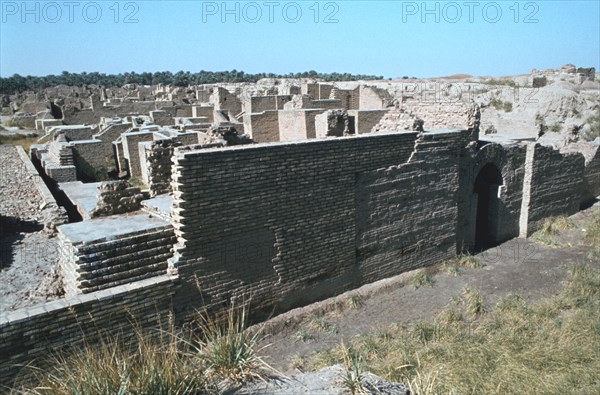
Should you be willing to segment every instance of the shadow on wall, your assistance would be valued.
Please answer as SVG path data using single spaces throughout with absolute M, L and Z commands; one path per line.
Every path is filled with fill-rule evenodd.
M 500 171 L 493 163 L 487 163 L 480 171 L 476 178 L 473 191 L 476 204 L 475 216 L 474 220 L 475 226 L 475 234 L 474 247 L 475 251 L 481 251 L 499 244 L 500 241 L 498 236 L 499 222 L 502 202 L 499 197 L 500 189 L 503 185 L 503 179 Z
M 24 220 L 20 218 L 9 216 L 0 215 L 0 270 L 3 270 L 9 267 L 14 261 L 15 248 L 24 237 L 22 233 L 30 233 L 42 230 L 44 226 L 36 221 Z

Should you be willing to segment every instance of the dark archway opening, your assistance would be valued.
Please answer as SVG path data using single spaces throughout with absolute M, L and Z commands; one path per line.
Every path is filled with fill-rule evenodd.
M 487 163 L 480 171 L 475 181 L 474 188 L 474 192 L 477 196 L 476 220 L 475 229 L 475 250 L 480 251 L 494 246 L 498 244 L 498 234 L 497 236 L 499 214 L 500 202 L 498 195 L 498 189 L 503 183 L 501 172 L 494 164 Z
M 61 108 L 57 105 L 52 102 L 50 104 L 50 108 L 51 114 L 55 120 L 59 120 L 63 119 L 63 113 Z

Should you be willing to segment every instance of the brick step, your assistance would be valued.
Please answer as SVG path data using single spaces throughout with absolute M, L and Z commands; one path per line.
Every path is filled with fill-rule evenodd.
M 125 279 L 120 281 L 115 281 L 114 283 L 110 283 L 94 286 L 87 288 L 81 289 L 81 293 L 89 293 L 109 288 L 121 285 L 143 280 L 149 278 L 156 277 L 164 275 L 162 271 L 154 273 L 146 273 Z
M 84 267 L 79 266 L 76 270 L 79 277 L 83 277 L 87 278 L 106 273 L 112 273 L 120 271 L 124 267 L 132 267 L 141 265 L 148 260 L 155 260 L 164 255 L 171 256 L 171 245 L 165 246 L 142 251 L 136 254 L 131 254 L 120 259 L 113 259 L 100 262 L 96 265 L 91 265 Z
M 114 250 L 116 248 L 150 241 L 162 238 L 170 237 L 173 233 L 173 227 L 169 226 L 156 231 L 148 232 L 147 230 L 131 234 L 124 235 L 112 240 L 102 240 L 95 243 L 89 243 L 82 245 L 75 245 L 76 255 L 90 255 L 104 251 Z
M 114 246 L 112 250 L 106 250 L 90 254 L 76 255 L 77 265 L 83 268 L 96 266 L 100 263 L 114 261 L 121 259 L 129 259 L 136 256 L 137 253 L 141 253 L 148 250 L 164 246 L 169 248 L 175 243 L 176 239 L 175 235 L 172 234 L 162 238 L 147 241 L 143 241 L 123 247 Z
M 153 273 L 154 275 L 165 274 L 167 267 L 167 259 L 171 254 L 165 254 L 160 258 L 165 258 L 159 262 L 137 266 L 131 269 L 125 271 L 121 271 L 116 273 L 99 277 L 95 277 L 91 279 L 87 279 L 79 280 L 78 282 L 81 289 L 121 281 L 125 283 L 132 281 L 137 276 L 142 274 Z

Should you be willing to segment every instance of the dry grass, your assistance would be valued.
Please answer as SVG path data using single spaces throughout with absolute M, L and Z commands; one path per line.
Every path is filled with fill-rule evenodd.
M 176 331 L 172 324 L 168 330 L 152 334 L 144 333 L 136 329 L 135 343 L 125 342 L 117 336 L 106 336 L 101 341 L 55 355 L 49 362 L 49 371 L 29 367 L 35 378 L 35 384 L 26 386 L 16 385 L 12 393 L 31 394 L 197 394 L 217 393 L 217 384 L 225 380 L 236 383 L 265 378 L 271 369 L 258 355 L 257 345 L 261 332 L 250 333 L 246 329 L 247 309 L 231 307 L 223 317 L 216 318 L 203 313 L 198 316 L 198 326 L 183 334 Z
M 120 341 L 118 337 L 106 337 L 98 344 L 86 344 L 83 349 L 53 356 L 51 362 L 52 368 L 48 371 L 33 369 L 37 384 L 29 388 L 16 388 L 15 393 L 36 394 L 187 394 L 205 393 L 211 390 L 211 384 L 205 379 L 203 362 L 194 355 L 188 353 L 178 336 L 168 336 L 150 337 L 137 331 L 137 345 L 132 346 Z
M 564 216 L 559 216 L 557 217 L 551 217 L 546 219 L 539 230 L 532 235 L 533 240 L 546 245 L 551 246 L 558 246 L 558 244 L 554 238 L 554 236 L 558 236 L 561 232 L 561 231 L 571 229 L 575 227 L 575 225 L 572 220 L 568 217 Z
M 426 270 L 422 269 L 420 269 L 411 277 L 410 282 L 412 286 L 416 289 L 426 285 L 431 287 L 432 285 L 433 287 L 433 278 L 431 274 Z
M 364 369 L 394 381 L 406 383 L 419 394 L 511 394 L 522 393 L 557 394 L 561 393 L 582 394 L 600 393 L 598 374 L 600 367 L 600 269 L 582 265 L 575 265 L 564 289 L 559 295 L 535 304 L 527 304 L 517 295 L 510 295 L 501 300 L 492 310 L 486 312 L 480 294 L 474 290 L 467 290 L 431 322 L 422 322 L 409 327 L 390 326 L 383 337 L 374 334 L 357 338 L 348 346 L 364 357 Z M 343 349 L 337 348 L 320 351 L 309 363 L 314 369 L 344 361 Z
M 257 355 L 257 345 L 263 338 L 260 329 L 254 333 L 246 332 L 247 316 L 247 307 L 238 307 L 232 306 L 223 317 L 216 319 L 206 313 L 199 314 L 198 319 L 199 327 L 198 336 L 195 340 L 195 344 L 198 351 L 198 357 L 202 360 L 206 367 L 205 375 L 209 378 L 214 378 L 218 380 L 227 379 L 239 383 L 259 379 L 264 379 L 270 367 Z

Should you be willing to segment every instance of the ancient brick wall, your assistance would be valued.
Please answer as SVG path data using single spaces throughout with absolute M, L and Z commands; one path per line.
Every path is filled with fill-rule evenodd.
M 259 143 L 274 142 L 279 142 L 279 111 L 273 110 L 271 111 L 267 111 L 260 113 L 244 114 L 243 118 L 244 120 L 244 129 L 245 133 L 249 134 L 253 140 Z
M 566 215 L 572 215 L 579 210 L 584 182 L 585 159 L 583 155 L 579 153 L 563 154 L 551 147 L 534 144 L 529 144 L 525 167 L 524 198 L 521 216 L 521 236 L 529 236 L 540 228 L 546 218 L 553 216 Z
M 181 143 L 169 140 L 159 140 L 152 143 L 145 149 L 147 170 L 148 183 L 150 191 L 150 195 L 153 197 L 160 194 L 171 192 L 171 161 L 175 148 L 182 145 Z M 196 143 L 198 138 L 196 133 Z
M 254 309 L 284 311 L 294 306 L 303 305 L 346 290 L 368 281 L 372 281 L 450 256 L 454 253 L 458 154 L 466 132 L 452 132 L 422 137 L 423 155 L 406 164 L 415 148 L 416 133 L 407 132 L 305 142 L 177 152 L 174 158 L 174 225 L 178 239 L 175 256 L 170 265 L 177 270 L 182 280 L 182 289 L 177 296 L 178 313 L 185 315 L 185 306 L 192 306 L 202 299 L 209 307 L 218 308 L 236 298 L 250 299 Z M 416 260 L 414 253 L 405 251 L 405 243 L 398 245 L 386 238 L 390 223 L 403 231 L 404 236 L 430 247 L 421 250 L 433 254 L 430 260 Z M 377 244 L 378 255 L 357 255 L 365 237 Z M 432 211 L 431 196 L 435 196 L 435 210 L 426 230 L 413 226 L 420 221 L 423 213 Z M 366 224 L 360 218 L 364 210 L 371 210 L 375 218 L 385 212 L 390 213 L 388 218 Z M 371 173 L 380 168 L 388 182 L 378 184 L 380 173 Z M 436 166 L 447 171 L 434 173 Z M 402 169 L 387 169 L 399 165 L 407 167 Z M 385 270 L 375 269 L 379 265 L 385 266 Z
M 70 143 L 73 148 L 73 155 L 77 172 L 78 179 L 86 178 L 96 180 L 97 178 L 106 179 L 108 171 L 115 167 L 113 148 L 110 141 L 91 140 L 85 141 L 75 141 Z
M 595 197 L 600 196 L 600 148 L 598 145 L 593 156 L 587 161 L 586 161 L 584 173 L 584 182 L 582 188 L 582 203 L 587 203 L 593 200 Z
M 484 167 L 490 164 L 494 165 L 501 173 L 502 181 L 499 191 L 497 211 L 494 213 L 495 221 L 489 225 L 495 229 L 489 229 L 497 243 L 519 236 L 519 221 L 522 202 L 526 148 L 524 144 L 509 144 L 501 145 L 489 142 L 481 141 L 469 145 L 468 149 L 464 150 L 461 158 L 458 203 L 457 244 L 458 250 L 469 250 L 475 243 L 477 198 L 474 191 L 476 179 Z M 469 144 L 468 139 L 463 144 Z
M 36 366 L 43 369 L 48 366 L 46 359 L 63 348 L 80 346 L 83 340 L 91 344 L 98 340 L 99 336 L 107 334 L 117 335 L 124 340 L 135 335 L 132 324 L 136 324 L 140 330 L 158 327 L 167 323 L 171 306 L 171 298 L 177 288 L 176 277 L 163 275 L 141 281 L 115 287 L 107 290 L 73 296 L 13 311 L 0 313 L 0 387 L 9 386 L 16 375 L 23 366 L 34 361 Z
M 148 141 L 152 141 L 154 137 L 152 132 L 131 132 L 121 134 L 122 140 L 122 145 L 124 153 L 124 158 L 128 160 L 128 171 L 130 177 L 141 177 L 140 156 L 140 147 L 138 143 Z
M 79 240 L 65 233 L 86 232 L 85 226 L 94 227 L 93 221 L 63 225 L 59 227 L 60 265 L 63 276 L 64 288 L 67 295 L 97 291 L 164 274 L 167 268 L 167 259 L 172 256 L 172 246 L 175 241 L 173 229 L 168 223 L 155 219 L 156 224 L 141 230 L 129 232 L 119 232 L 117 228 L 111 238 L 102 238 Z
M 351 110 L 347 112 L 350 116 L 354 117 L 355 133 L 360 134 L 371 133 L 373 129 L 381 120 L 388 110 Z

